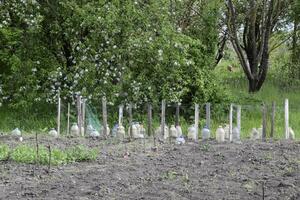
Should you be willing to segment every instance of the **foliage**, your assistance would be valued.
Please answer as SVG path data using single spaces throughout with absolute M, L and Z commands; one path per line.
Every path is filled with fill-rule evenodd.
M 11 157 L 12 160 L 17 162 L 29 164 L 33 164 L 35 162 L 36 158 L 36 152 L 34 148 L 26 145 L 19 145 L 21 146 L 17 146 L 12 152 Z
M 67 150 L 67 161 L 70 162 L 78 162 L 91 161 L 96 160 L 98 154 L 98 150 L 96 149 L 92 149 L 90 150 L 85 147 L 81 145 L 79 145 L 74 147 L 73 147 Z
M 9 149 L 8 145 L 4 144 L 0 144 L 0 161 L 3 161 L 8 159 L 9 157 L 10 150 Z
M 58 165 L 70 163 L 75 162 L 81 162 L 92 161 L 96 160 L 98 153 L 97 149 L 89 149 L 86 147 L 81 145 L 69 148 L 64 151 L 56 148 L 51 149 L 51 165 Z M 48 149 L 44 146 L 40 146 L 38 152 L 38 158 L 36 155 L 36 148 L 28 145 L 20 145 L 13 149 L 10 157 L 13 161 L 21 163 L 32 164 L 36 163 L 37 158 L 39 163 L 39 164 L 46 165 L 49 163 L 49 153 Z M 0 153 L 2 160 L 8 158 L 9 148 L 4 145 L 0 147 Z
M 153 1 L 131 0 L 98 1 L 88 0 L 18 1 L 14 0 L 1 2 L 0 9 L 0 18 L 4 20 L 0 24 L 0 42 L 2 47 L 0 51 L 0 63 L 3 67 L 0 71 L 0 102 L 16 108 L 41 107 L 46 103 L 55 104 L 59 91 L 64 100 L 71 102 L 80 94 L 92 101 L 98 101 L 100 97 L 105 95 L 110 103 L 133 101 L 139 103 L 150 101 L 156 102 L 164 98 L 171 102 L 179 101 L 184 102 L 217 100 L 222 101 L 223 95 L 215 95 L 216 91 L 222 91 L 215 82 L 216 78 L 210 69 L 214 62 L 214 57 L 218 34 L 216 25 L 218 20 L 220 2 L 216 0 L 212 1 L 192 1 L 187 0 L 175 2 L 164 0 Z M 193 12 L 189 5 L 193 2 Z

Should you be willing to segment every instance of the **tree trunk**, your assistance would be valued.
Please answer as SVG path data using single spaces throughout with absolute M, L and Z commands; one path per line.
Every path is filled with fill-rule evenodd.
M 257 83 L 258 82 L 254 79 L 248 78 L 248 82 L 249 86 L 248 84 L 249 89 L 249 93 L 254 93 L 258 91 L 256 87 Z

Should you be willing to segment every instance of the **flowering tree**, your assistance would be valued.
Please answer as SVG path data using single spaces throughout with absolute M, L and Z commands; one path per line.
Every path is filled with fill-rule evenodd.
M 99 0 L 82 0 L 20 1 L 1 1 L 0 11 L 2 22 L 0 26 L 0 41 L 5 48 L 0 49 L 0 63 L 4 64 L 5 68 L 0 70 L 0 75 L 7 77 L 0 84 L 0 95 L 2 101 L 8 101 L 23 105 L 33 102 L 55 102 L 58 91 L 64 99 L 71 100 L 79 94 L 96 101 L 102 96 L 106 96 L 109 102 L 132 101 L 139 103 L 164 99 L 173 102 L 186 102 L 190 103 L 194 100 L 204 101 L 214 99 L 217 89 L 210 67 L 214 61 L 215 48 L 217 41 L 216 23 L 217 1 L 194 1 L 186 0 L 178 2 L 166 0 L 149 1 L 137 0 L 115 0 L 111 1 Z

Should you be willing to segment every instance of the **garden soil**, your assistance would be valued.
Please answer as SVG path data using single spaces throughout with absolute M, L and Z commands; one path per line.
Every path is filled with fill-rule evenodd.
M 0 199 L 72 199 L 77 200 L 100 199 L 210 199 L 214 200 L 221 199 L 281 199 L 300 199 L 300 142 L 282 141 L 267 143 L 248 141 L 244 141 L 240 144 L 225 143 L 219 144 L 213 141 L 194 143 L 190 142 L 183 145 L 167 144 L 158 144 L 156 151 L 153 151 L 152 139 L 148 139 L 144 148 L 143 141 L 137 141 L 122 143 L 111 139 L 107 140 L 97 140 L 81 138 L 61 138 L 55 139 L 40 135 L 39 140 L 39 145 L 49 145 L 62 149 L 80 144 L 100 149 L 97 161 L 67 164 L 62 166 L 53 166 L 48 174 L 47 166 L 40 166 L 16 163 L 8 160 L 0 162 Z M 13 147 L 20 143 L 12 138 L 6 137 L 1 137 L 0 142 L 5 143 Z M 35 136 L 25 136 L 23 143 L 35 145 Z

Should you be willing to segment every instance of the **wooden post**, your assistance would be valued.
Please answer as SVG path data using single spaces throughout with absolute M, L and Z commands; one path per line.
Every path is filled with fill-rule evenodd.
M 161 133 L 164 138 L 165 130 L 165 107 L 166 103 L 165 100 L 162 100 L 161 111 Z
M 266 136 L 267 120 L 267 108 L 264 102 L 262 106 L 263 106 L 262 110 L 263 112 L 263 116 L 262 127 L 263 125 L 262 130 L 262 141 L 265 142 L 266 142 Z
M 46 147 L 48 147 L 48 155 L 49 153 L 48 157 L 49 155 L 48 160 L 48 173 L 50 173 L 51 167 L 51 148 L 50 144 Z
M 237 106 L 237 127 L 239 131 L 240 135 L 241 133 L 241 106 L 239 106 L 241 105 Z
M 67 116 L 67 135 L 69 135 L 70 131 L 70 103 L 68 103 L 68 107 Z
M 102 100 L 102 109 L 103 125 L 103 133 L 105 138 L 107 138 L 107 106 L 106 97 L 103 97 Z
M 211 104 L 210 103 L 206 103 L 206 125 L 209 130 L 210 128 L 211 115 L 210 106 Z
M 274 136 L 275 126 L 275 118 L 276 108 L 276 104 L 274 100 L 272 103 L 272 109 L 271 124 L 271 130 L 270 137 L 272 140 Z
M 196 136 L 196 141 L 198 141 L 199 129 L 199 104 L 195 104 L 195 122 Z
M 122 125 L 123 115 L 123 105 L 120 105 L 119 108 L 119 117 L 118 121 L 119 127 Z
M 232 141 L 232 137 L 233 125 L 233 104 L 230 104 L 229 117 L 229 140 Z
M 61 117 L 61 102 L 60 93 L 58 93 L 58 108 L 57 123 L 57 132 L 59 136 L 60 134 L 60 123 L 61 119 L 60 121 Z
M 289 139 L 289 103 L 288 99 L 285 99 L 285 111 L 284 109 L 285 115 L 285 139 Z
M 129 123 L 130 135 L 129 137 L 130 141 L 133 136 L 132 130 L 133 120 L 132 107 L 133 107 L 131 101 L 129 104 Z
M 85 115 L 86 103 L 86 99 L 83 99 L 82 102 L 82 114 L 81 118 L 82 116 L 81 121 L 81 125 L 83 128 L 83 132 L 81 134 L 83 137 L 85 134 Z
M 79 94 L 77 97 L 77 121 L 79 129 L 79 133 L 81 136 L 81 97 Z
M 37 132 L 35 132 L 35 136 L 36 148 L 36 164 L 38 167 L 39 163 L 39 147 L 38 140 L 38 136 Z
M 151 136 L 151 134 L 153 134 L 153 138 L 154 146 L 156 146 L 156 143 L 155 132 L 152 133 L 152 106 L 151 103 L 148 103 L 148 127 L 147 132 L 148 130 L 148 135 Z
M 175 126 L 179 126 L 180 111 L 180 107 L 178 102 L 176 105 L 176 113 Z

